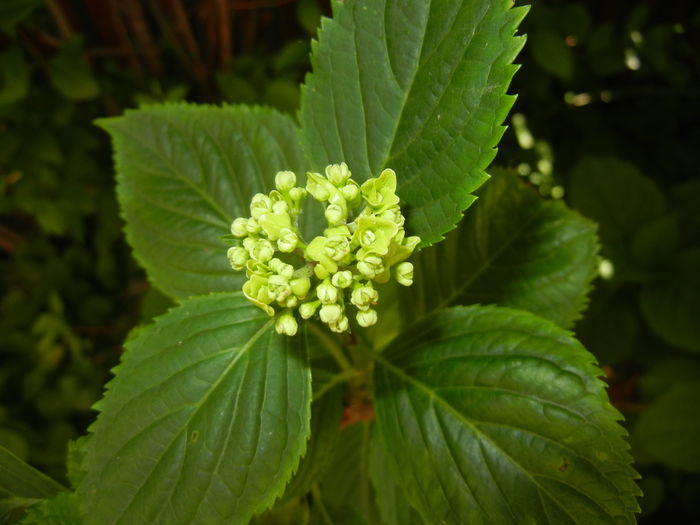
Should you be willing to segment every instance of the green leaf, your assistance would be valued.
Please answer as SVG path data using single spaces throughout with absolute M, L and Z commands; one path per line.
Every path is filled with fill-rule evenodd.
M 555 76 L 564 81 L 570 81 L 574 72 L 574 57 L 571 50 L 566 44 L 563 36 L 549 29 L 532 32 L 529 45 L 533 59 L 543 70 Z
M 76 37 L 64 44 L 59 52 L 49 63 L 48 72 L 51 82 L 56 90 L 69 100 L 78 102 L 96 98 L 99 94 L 99 86 L 95 77 L 83 58 L 83 46 L 82 39 Z
M 494 157 L 496 145 L 504 130 L 501 125 L 515 98 L 505 94 L 517 67 L 511 64 L 525 40 L 512 36 L 527 10 L 513 7 L 510 0 L 467 0 L 426 2 L 422 0 L 355 0 L 333 3 L 335 18 L 323 20 L 318 42 L 313 45 L 312 63 L 313 71 L 302 90 L 301 122 L 303 143 L 313 168 L 319 170 L 333 162 L 346 161 L 359 182 L 378 175 L 385 166 L 394 169 L 398 178 L 398 193 L 408 210 L 408 230 L 421 237 L 424 245 L 436 242 L 459 221 L 463 211 L 475 200 L 471 193 L 487 179 L 484 170 Z
M 682 470 L 700 472 L 700 418 L 698 418 L 698 406 L 700 406 L 700 381 L 683 383 L 660 397 L 639 415 L 632 432 L 632 440 L 634 445 L 670 467 Z
M 298 469 L 286 488 L 283 498 L 286 501 L 303 496 L 310 491 L 313 484 L 317 482 L 327 471 L 339 438 L 342 412 L 342 399 L 343 389 L 342 385 L 337 385 L 324 393 L 312 403 L 311 420 L 311 432 L 304 457 L 300 461 Z
M 700 288 L 700 248 L 678 254 L 666 271 L 660 274 L 658 279 L 643 289 L 640 295 L 640 303 L 642 312 L 651 329 L 661 338 L 670 344 L 695 353 L 700 352 L 700 296 L 698 292 Z
M 126 352 L 104 399 L 96 406 L 101 412 L 91 429 L 92 435 L 86 446 L 85 476 L 79 487 L 89 524 L 135 523 L 187 524 L 192 523 L 247 523 L 251 516 L 268 508 L 283 491 L 305 448 L 309 432 L 311 389 L 304 335 L 292 338 L 275 334 L 274 321 L 249 303 L 240 293 L 224 293 L 189 299 L 145 329 L 140 329 L 126 344 Z
M 647 222 L 659 218 L 663 213 L 665 208 L 664 197 L 651 179 L 645 176 L 633 165 L 613 157 L 584 157 L 577 164 L 571 175 L 568 192 L 572 205 L 583 214 L 599 223 L 600 227 L 599 233 L 605 252 L 617 259 L 625 259 L 634 233 Z
M 376 432 L 374 432 L 370 442 L 369 474 L 375 490 L 376 500 L 384 525 L 421 525 L 425 523 L 418 512 L 410 505 L 402 490 L 397 484 L 391 474 L 389 461 Z
M 0 499 L 13 497 L 30 499 L 44 499 L 52 496 L 61 491 L 67 490 L 63 486 L 20 459 L 4 447 L 0 446 Z
M 20 45 L 16 44 L 8 47 L 0 56 L 0 105 L 10 104 L 22 100 L 28 94 L 31 77 L 31 69 L 25 59 Z
M 436 309 L 455 304 L 497 304 L 530 311 L 566 327 L 570 326 L 584 307 L 598 263 L 596 225 L 568 208 L 560 201 L 547 201 L 509 172 L 498 170 L 479 193 L 480 198 L 457 229 L 449 234 L 441 244 L 422 250 L 414 259 L 414 286 L 401 290 L 400 303 L 408 306 L 403 318 L 406 324 Z
M 635 496 L 639 495 L 622 427 L 616 422 L 622 417 L 609 403 L 593 357 L 566 331 L 529 313 L 498 307 L 455 307 L 428 318 L 395 342 L 378 361 L 375 371 L 377 426 L 395 480 L 428 523 L 635 523 L 633 514 L 639 510 Z
M 80 525 L 84 521 L 80 511 L 79 503 L 75 493 L 69 492 L 64 492 L 50 499 L 44 501 L 30 508 L 24 518 L 20 521 L 20 525 Z
M 274 177 L 277 171 L 287 169 L 300 172 L 304 164 L 292 119 L 271 110 L 229 106 L 219 107 L 170 104 L 126 112 L 124 116 L 97 121 L 113 136 L 118 177 L 118 195 L 126 223 L 126 233 L 136 256 L 147 271 L 151 280 L 162 290 L 173 297 L 182 297 L 215 291 L 239 290 L 246 276 L 232 271 L 226 257 L 226 245 L 217 238 L 229 232 L 232 219 L 249 215 L 250 200 L 256 192 L 268 192 L 274 188 Z
M 9 34 L 14 27 L 25 19 L 38 7 L 42 4 L 42 0 L 3 0 L 0 4 L 0 29 Z

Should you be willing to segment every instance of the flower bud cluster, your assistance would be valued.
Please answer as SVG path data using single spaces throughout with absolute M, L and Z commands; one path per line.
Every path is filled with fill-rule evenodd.
M 379 177 L 369 179 L 361 185 L 351 179 L 350 171 L 345 163 L 327 166 L 324 176 L 318 173 L 307 173 L 306 188 L 296 187 L 296 175 L 288 171 L 279 172 L 275 179 L 276 189 L 268 195 L 258 194 L 252 198 L 250 218 L 238 218 L 232 223 L 231 232 L 241 243 L 229 249 L 228 258 L 233 270 L 245 270 L 248 279 L 242 291 L 249 300 L 272 316 L 276 306 L 283 310 L 276 323 L 278 333 L 293 335 L 298 331 L 293 309 L 298 308 L 301 317 L 307 319 L 316 315 L 335 332 L 344 332 L 350 329 L 349 308 L 353 308 L 356 323 L 367 328 L 378 322 L 375 307 L 379 294 L 372 283 L 385 283 L 393 276 L 401 285 L 410 286 L 413 280 L 413 265 L 406 261 L 420 241 L 419 237 L 405 237 L 404 220 L 396 192 L 396 176 L 393 170 L 385 169 Z M 327 228 L 307 245 L 302 239 L 297 224 L 302 201 L 308 194 L 324 204 Z M 303 263 L 297 268 L 275 256 L 277 252 L 303 257 Z M 358 215 L 353 210 L 364 205 Z

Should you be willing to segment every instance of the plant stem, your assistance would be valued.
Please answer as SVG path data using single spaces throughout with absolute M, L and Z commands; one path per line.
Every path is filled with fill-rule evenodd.
M 313 484 L 311 490 L 312 495 L 314 504 L 318 505 L 319 512 L 323 520 L 326 525 L 333 525 L 333 522 L 322 500 L 321 492 L 317 484 Z
M 338 384 L 346 381 L 347 380 L 362 374 L 362 372 L 358 370 L 354 369 L 349 369 L 338 373 L 331 377 L 329 381 L 322 386 L 313 396 L 313 401 L 317 401 L 330 390 Z
M 313 323 L 309 323 L 310 328 L 329 353 L 336 361 L 343 371 L 353 370 L 352 365 L 345 355 L 340 345 L 335 340 Z

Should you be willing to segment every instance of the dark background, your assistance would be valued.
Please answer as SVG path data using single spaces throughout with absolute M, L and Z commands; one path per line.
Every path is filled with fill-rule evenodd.
M 267 104 L 294 115 L 299 103 L 299 85 L 309 68 L 310 40 L 322 14 L 330 14 L 328 0 L 2 0 L 0 12 L 0 444 L 59 480 L 64 478 L 67 441 L 83 434 L 94 416 L 89 407 L 99 398 L 129 329 L 163 311 L 169 301 L 149 286 L 124 240 L 116 201 L 109 140 L 91 121 L 143 103 L 178 100 Z M 642 501 L 644 523 L 700 523 L 700 412 L 697 408 L 700 354 L 656 325 L 656 314 L 639 299 L 650 289 L 683 289 L 690 298 L 679 306 L 686 316 L 700 321 L 698 267 L 679 278 L 677 268 L 700 258 L 700 184 L 698 154 L 700 143 L 700 9 L 695 1 L 537 1 L 522 26 L 529 40 L 518 61 L 522 66 L 509 91 L 519 94 L 495 163 L 514 168 L 546 198 L 561 198 L 600 222 L 605 279 L 597 280 L 589 310 L 574 329 L 604 368 L 612 402 L 625 415 L 645 497 Z M 663 214 L 623 238 L 576 193 L 571 181 L 596 164 L 605 170 L 628 172 L 647 181 L 666 203 Z M 625 214 L 625 188 L 603 194 L 606 210 Z

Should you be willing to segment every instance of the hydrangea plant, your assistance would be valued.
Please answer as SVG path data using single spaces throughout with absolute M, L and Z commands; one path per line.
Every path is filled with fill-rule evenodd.
M 86 523 L 109 524 L 383 523 L 387 524 L 634 523 L 639 493 L 618 412 L 610 405 L 596 362 L 568 330 L 582 311 L 598 261 L 595 226 L 559 202 L 543 200 L 507 171 L 493 168 L 486 174 L 514 97 L 505 94 L 524 38 L 514 36 L 526 9 L 513 7 L 510 0 L 347 0 L 333 3 L 334 17 L 323 21 L 312 55 L 313 72 L 305 81 L 298 121 L 268 109 L 228 106 L 165 105 L 146 107 L 99 123 L 113 136 L 120 198 L 128 239 L 154 285 L 178 302 L 175 308 L 131 335 L 88 434 L 73 451 L 71 476 Z

